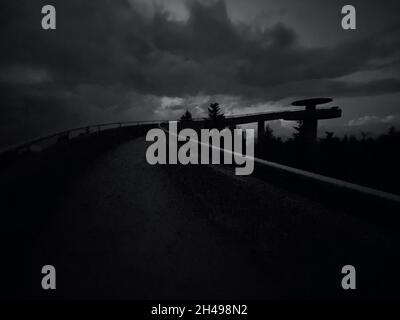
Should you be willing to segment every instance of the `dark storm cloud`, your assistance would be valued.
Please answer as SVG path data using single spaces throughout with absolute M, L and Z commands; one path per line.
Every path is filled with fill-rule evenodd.
M 389 58 L 397 54 L 393 48 L 398 45 L 399 27 L 393 25 L 384 35 L 376 35 L 353 42 L 322 48 L 304 48 L 297 40 L 295 31 L 280 23 L 267 30 L 256 30 L 244 25 L 234 25 L 228 16 L 225 4 L 221 0 L 209 5 L 196 1 L 188 1 L 190 16 L 187 22 L 169 20 L 168 12 L 159 9 L 151 19 L 140 14 L 128 1 L 112 1 L 102 0 L 94 2 L 72 0 L 53 2 L 58 11 L 58 27 L 56 32 L 46 32 L 40 29 L 40 1 L 23 1 L 2 3 L 3 22 L 2 37 L 8 45 L 1 58 L 2 69 L 12 71 L 8 67 L 27 67 L 48 72 L 56 83 L 69 87 L 82 83 L 101 85 L 120 84 L 146 94 L 165 95 L 176 95 L 195 94 L 199 92 L 227 94 L 258 94 L 256 88 L 260 88 L 259 94 L 264 96 L 265 90 L 278 84 L 317 79 L 334 79 L 361 70 L 374 68 L 374 60 Z
M 339 78 L 363 70 L 383 70 L 390 68 L 398 70 L 400 25 L 392 25 L 377 34 L 371 34 L 350 42 L 343 42 L 330 46 L 309 48 L 302 45 L 295 30 L 280 22 L 263 30 L 244 23 L 233 23 L 224 1 L 186 1 L 190 17 L 186 20 L 172 20 L 169 12 L 158 6 L 153 16 L 143 14 L 131 0 L 66 1 L 51 1 L 57 10 L 57 31 L 45 31 L 41 29 L 41 7 L 48 2 L 20 0 L 16 1 L 2 1 L 0 5 L 1 37 L 4 45 L 0 55 L 0 84 L 2 88 L 2 104 L 0 125 L 5 126 L 10 121 L 26 115 L 57 122 L 81 118 L 86 121 L 98 110 L 108 110 L 107 116 L 132 111 L 131 116 L 149 118 L 156 107 L 156 98 L 164 96 L 184 96 L 201 94 L 238 96 L 245 99 L 276 100 L 292 96 L 322 94 L 341 96 L 376 95 L 399 91 L 399 80 L 392 78 L 353 83 Z M 70 116 L 53 116 L 66 114 Z

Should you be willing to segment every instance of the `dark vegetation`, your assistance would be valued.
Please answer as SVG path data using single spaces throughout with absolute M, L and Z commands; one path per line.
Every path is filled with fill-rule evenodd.
M 181 116 L 180 121 L 191 121 L 193 120 L 192 115 L 190 112 L 191 111 L 186 110 L 184 114 Z
M 225 126 L 225 117 L 223 113 L 220 108 L 219 103 L 211 103 L 208 109 L 209 127 L 212 128 L 216 128 L 220 130 L 224 128 Z
M 313 146 L 302 142 L 302 127 L 300 123 L 293 137 L 285 141 L 278 137 L 274 136 L 273 131 L 267 126 L 262 140 L 257 142 L 256 149 L 260 158 L 324 175 L 390 192 L 400 194 L 400 173 L 399 169 L 400 159 L 400 132 L 393 127 L 386 133 L 374 138 L 363 133 L 360 138 L 353 136 L 335 137 L 334 132 L 326 132 L 326 137 L 319 139 Z

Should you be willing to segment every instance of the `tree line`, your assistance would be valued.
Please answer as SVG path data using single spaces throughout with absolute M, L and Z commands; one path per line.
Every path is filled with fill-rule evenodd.
M 292 137 L 286 140 L 276 136 L 271 128 L 266 126 L 264 135 L 256 144 L 257 157 L 271 161 L 355 183 L 390 192 L 400 194 L 400 172 L 399 168 L 400 162 L 400 131 L 393 127 L 375 138 L 362 132 L 360 138 L 353 135 L 346 135 L 342 137 L 337 137 L 334 132 L 326 132 L 324 137 L 318 139 L 316 143 L 311 146 L 306 144 L 303 139 L 303 126 L 300 120 Z M 224 121 L 225 117 L 218 103 L 212 103 L 208 108 L 208 127 L 221 129 L 225 127 Z M 192 115 L 187 109 L 179 121 L 193 121 Z
M 337 137 L 334 132 L 328 132 L 311 147 L 306 145 L 301 138 L 302 134 L 302 128 L 300 124 L 291 138 L 285 140 L 275 136 L 272 129 L 267 125 L 264 135 L 261 140 L 256 142 L 257 155 L 266 160 L 281 163 L 287 165 L 355 183 L 395 193 L 400 194 L 400 173 L 399 169 L 400 159 L 400 132 L 394 127 L 376 137 L 370 136 L 362 131 L 360 138 L 353 135 L 346 135 L 342 137 Z

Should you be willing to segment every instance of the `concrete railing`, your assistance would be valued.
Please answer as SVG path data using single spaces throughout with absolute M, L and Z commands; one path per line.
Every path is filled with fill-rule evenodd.
M 128 127 L 153 125 L 159 127 L 168 133 L 168 132 L 161 124 L 169 122 L 166 120 L 153 121 L 134 121 L 97 124 L 75 128 L 51 134 L 26 141 L 0 150 L 0 157 L 9 153 L 16 153 L 24 151 L 28 151 L 36 147 L 40 150 L 55 144 L 61 140 L 68 140 L 76 137 L 99 133 L 109 130 Z M 339 188 L 381 199 L 386 200 L 400 204 L 400 196 L 375 189 L 333 178 L 314 173 L 253 157 L 253 161 L 259 165 L 292 175 L 319 182 L 327 185 L 331 185 Z M 246 114 L 225 117 L 228 119 L 242 118 L 276 114 L 276 111 L 256 114 Z M 284 113 L 296 113 L 302 110 L 297 108 L 289 111 L 284 111 Z M 194 118 L 193 121 L 206 121 L 206 118 Z M 232 151 L 220 149 L 226 153 Z
M 349 182 L 315 173 L 288 166 L 254 157 L 245 157 L 254 161 L 254 163 L 261 167 L 270 169 L 269 170 L 289 176 L 291 180 L 295 179 L 300 180 L 305 183 L 312 183 L 315 188 L 324 187 L 331 191 L 334 190 L 340 190 L 340 192 L 353 195 L 357 195 L 359 200 L 361 198 L 375 200 L 380 203 L 383 202 L 389 206 L 394 205 L 393 209 L 400 208 L 400 196 L 395 194 L 368 187 Z M 234 152 L 230 150 L 226 150 L 222 148 L 208 144 L 209 147 L 220 150 L 220 151 L 234 155 Z M 167 128 L 163 125 L 165 122 L 159 124 L 159 128 L 168 134 L 170 134 Z M 204 142 L 201 142 L 191 139 L 194 142 L 204 144 Z M 321 189 L 317 191 L 323 191 Z
M 314 173 L 280 164 L 272 162 L 257 158 L 254 158 L 255 163 L 264 166 L 293 175 L 303 178 L 307 180 L 313 180 L 323 184 L 330 185 L 338 188 L 345 189 L 351 192 L 354 192 L 389 201 L 394 202 L 400 205 L 400 196 L 395 194 L 386 192 L 372 188 L 352 183 L 338 179 Z
M 106 131 L 108 130 L 122 128 L 135 126 L 156 125 L 162 121 L 132 121 L 130 122 L 120 122 L 97 124 L 75 128 L 46 135 L 32 139 L 16 144 L 6 147 L 0 150 L 0 157 L 12 153 L 17 153 L 25 151 L 31 151 L 36 148 L 39 150 L 45 149 L 50 146 L 53 145 L 62 140 L 67 140 L 78 137 L 84 135 L 94 134 Z
M 152 124 L 156 125 L 162 122 L 169 121 L 167 120 L 154 120 L 152 121 L 138 121 L 118 122 L 98 124 L 80 127 L 58 132 L 29 140 L 0 149 L 0 157 L 6 153 L 17 152 L 24 150 L 28 150 L 32 147 L 41 144 L 51 143 L 52 139 L 54 144 L 60 139 L 68 139 L 81 134 L 87 134 L 105 131 L 106 130 L 130 126 L 150 125 Z M 227 124 L 236 123 L 247 123 L 255 121 L 260 118 L 271 119 L 282 119 L 286 118 L 290 119 L 304 113 L 304 108 L 291 108 L 290 110 L 280 111 L 274 111 L 261 113 L 234 115 L 226 116 Z M 194 118 L 190 121 L 197 122 L 207 122 L 208 118 Z M 337 111 L 337 108 L 321 108 L 317 111 L 323 112 L 329 110 Z

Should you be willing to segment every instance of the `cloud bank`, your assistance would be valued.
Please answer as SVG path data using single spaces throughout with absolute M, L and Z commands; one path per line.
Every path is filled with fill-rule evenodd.
M 207 103 L 216 97 L 225 100 L 234 99 L 236 111 L 239 105 L 248 106 L 279 101 L 286 98 L 305 96 L 326 95 L 337 97 L 352 97 L 388 94 L 400 91 L 400 79 L 392 74 L 398 74 L 400 57 L 399 53 L 400 25 L 388 25 L 384 31 L 330 46 L 307 47 L 302 44 L 295 30 L 280 21 L 262 29 L 250 23 L 234 22 L 228 14 L 229 1 L 184 1 L 189 15 L 186 19 L 175 19 L 172 11 L 161 5 L 155 5 L 152 14 L 145 13 L 139 2 L 124 0 L 70 1 L 52 1 L 57 10 L 57 31 L 41 30 L 41 7 L 47 3 L 43 1 L 21 0 L 17 1 L 2 1 L 0 5 L 1 37 L 4 45 L 0 55 L 0 95 L 2 103 L 0 114 L 0 135 L 16 135 L 20 127 L 24 127 L 23 135 L 28 136 L 55 128 L 90 122 L 157 118 L 175 116 L 189 104 L 199 115 Z M 345 77 L 361 71 L 372 71 L 381 74 L 380 79 L 349 80 Z

